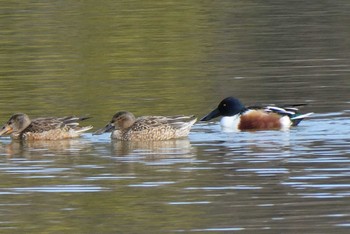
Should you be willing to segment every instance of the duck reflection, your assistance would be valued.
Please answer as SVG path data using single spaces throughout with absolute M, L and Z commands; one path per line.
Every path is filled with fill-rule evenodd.
M 194 150 L 189 140 L 187 139 L 173 139 L 175 140 L 157 141 L 112 141 L 111 146 L 113 155 L 118 156 L 129 156 L 142 157 L 148 160 L 152 160 L 168 158 L 182 158 L 193 157 L 193 152 Z
M 38 158 L 46 156 L 72 155 L 81 154 L 82 149 L 83 151 L 92 146 L 87 141 L 81 138 L 74 139 L 66 139 L 54 141 L 47 140 L 33 141 L 21 141 L 13 140 L 8 144 L 3 143 L 1 148 L 2 148 L 3 153 L 10 157 L 17 157 L 34 158 Z

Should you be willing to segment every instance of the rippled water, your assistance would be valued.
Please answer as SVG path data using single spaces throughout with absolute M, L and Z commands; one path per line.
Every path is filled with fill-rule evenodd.
M 229 133 L 222 132 L 218 124 L 197 124 L 188 139 L 152 143 L 110 142 L 108 134 L 103 135 L 98 138 L 87 133 L 82 139 L 56 142 L 17 143 L 7 139 L 2 139 L 0 174 L 2 178 L 1 199 L 2 218 L 1 229 L 11 232 L 24 230 L 28 232 L 79 232 L 83 233 L 108 232 L 228 232 L 236 231 L 295 232 L 317 233 L 324 232 L 347 232 L 350 217 L 348 204 L 350 193 L 349 174 L 350 176 L 349 140 L 342 137 L 348 133 L 346 127 L 350 121 L 339 113 L 334 113 L 333 117 L 318 115 L 298 127 L 286 132 L 272 131 Z
M 236 232 L 259 233 L 348 233 L 350 226 L 350 206 L 349 89 L 350 85 L 349 30 L 348 26 L 350 5 L 346 0 L 308 2 L 302 1 L 187 1 L 183 3 L 167 0 L 163 1 L 121 1 L 108 3 L 55 1 L 41 2 L 3 1 L 0 16 L 0 121 L 5 122 L 13 112 L 27 112 L 30 116 L 88 114 L 94 117 L 85 122 L 98 128 L 104 126 L 116 111 L 126 109 L 138 115 L 161 114 L 194 114 L 200 117 L 207 113 L 225 96 L 234 95 L 248 105 L 276 103 L 307 103 L 302 112 L 316 112 L 312 117 L 289 131 L 227 132 L 221 131 L 218 121 L 195 124 L 188 138 L 178 140 L 158 142 L 125 142 L 111 141 L 108 134 L 97 136 L 86 133 L 79 139 L 56 141 L 18 142 L 6 137 L 0 138 L 0 233 L 229 233 Z

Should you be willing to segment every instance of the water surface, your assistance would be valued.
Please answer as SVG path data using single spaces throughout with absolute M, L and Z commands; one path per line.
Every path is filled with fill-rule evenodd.
M 348 26 L 350 5 L 346 0 L 308 2 L 302 1 L 188 1 L 182 2 L 167 0 L 161 1 L 76 2 L 62 1 L 2 1 L 0 12 L 0 122 L 5 122 L 14 112 L 24 112 L 33 117 L 50 115 L 57 116 L 75 114 L 93 116 L 85 122 L 98 128 L 104 126 L 116 111 L 128 110 L 137 115 L 151 115 L 194 114 L 201 117 L 215 107 L 221 99 L 232 94 L 248 105 L 263 104 L 307 103 L 302 112 L 316 112 L 312 117 L 289 131 L 222 132 L 217 120 L 209 123 L 196 123 L 188 138 L 161 142 L 123 142 L 111 141 L 108 134 L 97 136 L 86 133 L 82 138 L 62 141 L 18 142 L 6 137 L 0 138 L 0 233 L 230 233 L 234 232 L 261 233 L 348 233 L 350 225 L 349 200 L 350 195 L 349 112 L 350 59 Z

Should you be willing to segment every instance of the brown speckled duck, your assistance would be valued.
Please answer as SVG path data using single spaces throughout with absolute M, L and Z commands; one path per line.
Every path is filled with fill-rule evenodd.
M 57 117 L 49 117 L 37 118 L 32 120 L 25 114 L 21 113 L 17 113 L 12 116 L 8 121 L 0 130 L 0 136 L 10 134 L 13 139 L 28 140 L 58 140 L 62 139 L 75 138 L 80 136 L 84 132 L 92 129 L 92 126 L 80 127 L 78 122 L 90 118 L 88 117 L 78 117 L 72 116 L 56 118 Z
M 193 116 L 186 116 L 182 115 L 172 116 L 145 116 L 137 118 L 131 113 L 126 111 L 116 112 L 111 121 L 103 128 L 98 130 L 93 134 L 101 134 L 105 132 L 111 132 L 112 130 L 111 138 L 115 139 L 129 141 L 127 140 L 139 141 L 166 140 L 179 138 L 186 137 L 189 133 L 192 126 L 196 121 L 196 118 Z

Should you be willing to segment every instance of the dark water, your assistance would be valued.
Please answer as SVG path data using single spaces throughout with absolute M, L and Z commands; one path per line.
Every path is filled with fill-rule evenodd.
M 184 1 L 114 1 L 97 3 L 93 1 L 2 1 L 0 9 L 0 121 L 5 122 L 14 112 L 25 112 L 31 116 L 92 115 L 86 124 L 102 127 L 117 110 L 129 110 L 137 115 L 206 114 L 225 96 L 234 95 L 247 104 L 309 103 L 302 111 L 315 113 L 312 117 L 289 131 L 271 131 L 228 133 L 222 132 L 217 122 L 196 124 L 187 139 L 151 143 L 111 142 L 108 135 L 92 136 L 89 132 L 79 139 L 54 142 L 15 142 L 6 137 L 0 139 L 0 233 L 7 233 L 262 233 L 348 233 L 350 226 L 350 150 L 349 146 L 350 104 L 350 37 L 349 18 L 350 4 L 347 0 L 324 1 Z

